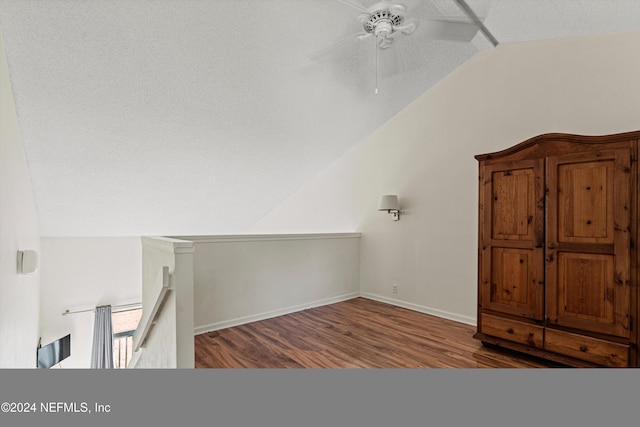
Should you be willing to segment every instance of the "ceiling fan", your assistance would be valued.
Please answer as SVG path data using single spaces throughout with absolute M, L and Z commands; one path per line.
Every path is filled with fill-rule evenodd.
M 402 4 L 393 4 L 389 2 L 379 2 L 367 9 L 361 9 L 356 3 L 346 0 L 340 0 L 341 3 L 353 6 L 362 11 L 356 18 L 362 25 L 364 30 L 354 35 L 357 40 L 364 40 L 371 37 L 375 37 L 378 47 L 383 49 L 391 46 L 398 36 L 402 35 L 407 36 L 413 33 L 416 29 L 418 24 L 418 20 L 414 18 L 406 19 L 406 7 Z
M 395 45 L 403 40 L 411 37 L 470 42 L 481 28 L 476 23 L 458 19 L 432 19 L 420 18 L 418 14 L 407 7 L 407 1 L 416 4 L 415 0 L 402 0 L 394 1 L 384 0 L 367 7 L 354 0 L 336 0 L 337 2 L 350 7 L 361 13 L 355 16 L 355 22 L 360 27 L 358 31 L 343 38 L 331 45 L 311 55 L 311 60 L 321 60 L 325 59 L 337 50 L 355 46 L 355 42 L 363 44 L 370 44 L 370 40 L 375 40 L 376 70 L 376 86 L 375 93 L 377 93 L 378 63 L 380 59 L 385 77 L 402 71 L 402 62 L 399 55 L 395 51 Z

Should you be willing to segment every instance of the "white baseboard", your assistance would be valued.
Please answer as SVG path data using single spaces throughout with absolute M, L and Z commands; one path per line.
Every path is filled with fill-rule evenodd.
M 349 300 L 360 296 L 360 292 L 352 292 L 319 300 L 271 311 L 261 313 L 253 315 L 245 316 L 201 326 L 197 326 L 194 331 L 194 335 L 197 335 L 218 330 L 240 325 L 271 318 L 300 311 L 307 309 Z
M 466 316 L 437 309 L 432 308 L 391 298 L 384 296 L 366 292 L 360 292 L 361 297 L 393 305 L 412 310 L 458 322 L 474 326 L 477 326 L 477 318 Z

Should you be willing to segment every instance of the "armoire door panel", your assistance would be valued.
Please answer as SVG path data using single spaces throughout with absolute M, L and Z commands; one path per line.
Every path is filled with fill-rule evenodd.
M 559 303 L 558 308 L 558 317 L 568 320 L 575 319 L 610 324 L 614 323 L 614 314 L 613 316 L 615 288 L 613 277 L 614 257 L 610 255 L 601 255 L 574 253 L 558 253 L 558 271 L 559 277 L 557 278 Z
M 488 277 L 487 283 L 482 287 L 482 308 L 539 320 L 543 320 L 543 273 L 540 267 L 543 263 L 541 250 L 536 248 L 491 247 L 485 251 L 485 264 Z
M 613 243 L 614 219 L 610 207 L 613 206 L 613 161 L 606 162 L 586 162 L 558 165 L 558 242 L 583 243 Z
M 481 253 L 480 271 L 481 281 L 480 303 L 483 308 L 539 320 L 543 320 L 544 310 L 544 298 L 543 294 L 544 278 L 543 264 L 544 214 L 544 189 L 543 185 L 544 165 L 543 160 L 524 160 L 515 162 L 494 163 L 485 167 L 482 172 L 483 179 L 482 198 L 484 219 L 481 223 L 481 232 L 484 243 Z
M 491 201 L 492 221 L 492 238 L 510 240 L 533 240 L 533 218 L 535 207 L 534 184 L 534 172 L 532 167 L 526 169 L 492 171 L 492 197 Z
M 490 301 L 493 303 L 498 303 L 516 306 L 526 306 L 530 304 L 531 285 L 535 277 L 533 261 L 533 251 L 529 249 L 492 248 L 492 275 Z
M 546 280 L 545 301 L 547 321 L 552 324 L 629 338 L 630 290 L 630 194 L 629 175 L 630 153 L 628 148 L 551 157 L 547 158 L 546 179 L 547 192 L 546 215 Z

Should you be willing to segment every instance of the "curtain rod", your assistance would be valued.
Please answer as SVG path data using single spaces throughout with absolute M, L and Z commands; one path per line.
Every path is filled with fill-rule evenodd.
M 142 302 L 138 303 L 133 303 L 129 304 L 119 305 L 112 306 L 112 313 L 120 312 L 125 311 L 137 309 L 142 309 Z M 90 309 L 79 310 L 71 311 L 70 309 L 64 310 L 66 311 L 62 313 L 63 317 L 65 315 L 81 313 L 90 312 L 95 312 L 95 307 Z

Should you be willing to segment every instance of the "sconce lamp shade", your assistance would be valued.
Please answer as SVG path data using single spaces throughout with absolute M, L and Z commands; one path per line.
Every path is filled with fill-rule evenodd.
M 383 211 L 395 211 L 399 210 L 399 206 L 398 197 L 395 195 L 381 195 L 379 201 L 378 206 L 378 210 Z

